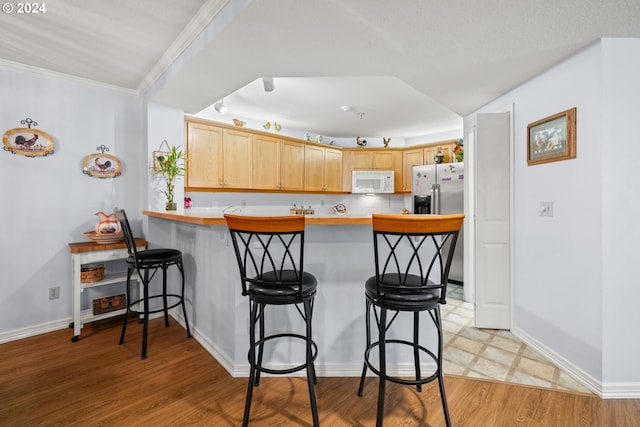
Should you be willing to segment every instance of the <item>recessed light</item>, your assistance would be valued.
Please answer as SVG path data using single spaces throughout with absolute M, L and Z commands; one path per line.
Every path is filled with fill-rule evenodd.
M 342 111 L 344 112 L 348 112 L 353 110 L 353 107 L 352 106 L 344 105 L 345 106 L 341 106 Z

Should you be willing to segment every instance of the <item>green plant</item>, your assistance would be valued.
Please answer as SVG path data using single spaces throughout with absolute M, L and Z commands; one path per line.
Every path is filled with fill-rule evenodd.
M 171 204 L 174 203 L 174 199 L 175 179 L 179 176 L 183 176 L 186 169 L 184 163 L 186 159 L 185 153 L 179 147 L 171 146 L 169 152 L 163 153 L 156 157 L 157 165 L 154 175 L 160 175 L 165 179 L 166 187 L 163 193 L 164 193 L 167 199 L 167 204 Z

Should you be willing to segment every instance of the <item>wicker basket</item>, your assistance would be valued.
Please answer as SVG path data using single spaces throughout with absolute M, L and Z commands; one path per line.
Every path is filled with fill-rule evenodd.
M 98 282 L 102 280 L 104 276 L 104 264 L 95 264 L 93 265 L 86 265 L 81 268 L 81 283 L 91 283 Z
M 99 298 L 93 300 L 93 315 L 101 314 L 125 308 L 126 300 L 125 294 L 121 294 L 113 296 Z

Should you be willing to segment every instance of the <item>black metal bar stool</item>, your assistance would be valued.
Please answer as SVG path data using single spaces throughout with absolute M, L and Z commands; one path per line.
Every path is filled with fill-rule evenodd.
M 130 312 L 140 315 L 143 326 L 143 333 L 141 358 L 145 359 L 147 354 L 148 319 L 150 314 L 163 312 L 165 325 L 169 327 L 169 310 L 181 304 L 188 338 L 190 338 L 191 334 L 185 306 L 184 293 L 185 286 L 183 260 L 181 251 L 174 249 L 150 249 L 142 251 L 137 251 L 133 234 L 125 210 L 116 208 L 114 211 L 118 217 L 125 239 L 129 255 L 126 261 L 128 265 L 126 291 L 126 312 L 119 344 L 123 344 Z M 181 282 L 180 293 L 167 293 L 167 269 L 173 265 L 177 266 L 181 276 Z M 162 292 L 155 295 L 149 295 L 149 286 L 150 282 L 158 270 L 162 270 Z M 139 276 L 142 286 L 141 295 L 135 300 L 131 300 L 131 277 L 135 270 Z M 162 299 L 162 307 L 155 309 L 150 308 L 150 300 Z
M 248 426 L 253 389 L 259 385 L 261 373 L 278 374 L 288 374 L 306 369 L 308 386 L 314 427 L 319 425 L 314 386 L 316 379 L 314 363 L 317 353 L 317 345 L 312 339 L 312 318 L 314 299 L 317 288 L 317 280 L 312 274 L 305 272 L 303 266 L 305 221 L 303 216 L 250 217 L 226 214 L 225 218 L 230 231 L 241 276 L 242 294 L 248 296 L 250 301 L 249 354 L 250 372 L 243 421 L 243 426 Z M 297 366 L 283 369 L 271 368 L 263 365 L 264 348 L 266 344 L 278 339 L 303 340 L 305 344 L 305 362 Z M 305 322 L 305 334 L 291 332 L 280 332 L 267 335 L 265 329 L 265 309 L 271 305 L 294 305 L 297 311 Z M 258 328 L 258 337 L 256 340 L 256 324 Z
M 419 392 L 423 384 L 438 380 L 443 410 L 447 427 L 451 425 L 444 385 L 442 367 L 443 335 L 440 312 L 440 304 L 446 304 L 446 290 L 449 272 L 458 236 L 464 218 L 464 214 L 444 215 L 377 215 L 372 216 L 374 248 L 375 274 L 365 282 L 366 310 L 366 349 L 364 355 L 364 365 L 358 393 L 361 397 L 368 368 L 379 377 L 379 387 L 377 417 L 377 427 L 383 426 L 385 387 L 386 381 L 415 386 Z M 415 379 L 399 378 L 387 373 L 386 358 L 387 346 L 409 346 L 412 350 L 415 369 Z M 388 330 L 401 312 L 413 313 L 413 337 L 411 341 L 407 339 L 387 339 Z M 420 312 L 427 312 L 436 328 L 439 346 L 435 352 L 419 343 Z M 377 328 L 377 341 L 372 342 L 371 315 L 372 310 Z M 378 347 L 378 367 L 370 361 L 371 351 Z M 422 370 L 421 355 L 429 362 L 429 369 Z

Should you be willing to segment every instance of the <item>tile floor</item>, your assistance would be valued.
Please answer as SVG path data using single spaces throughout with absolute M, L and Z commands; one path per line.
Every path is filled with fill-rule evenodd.
M 445 373 L 479 378 L 483 378 L 558 389 L 590 393 L 590 391 L 551 363 L 543 356 L 533 350 L 519 340 L 508 331 L 474 328 L 473 323 L 473 305 L 462 300 L 462 286 L 448 285 L 447 302 L 441 309 L 443 321 L 445 347 L 444 366 Z

